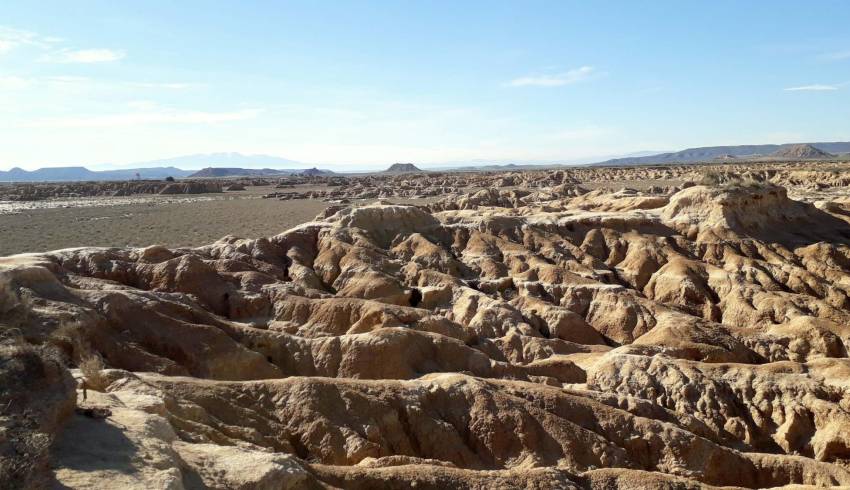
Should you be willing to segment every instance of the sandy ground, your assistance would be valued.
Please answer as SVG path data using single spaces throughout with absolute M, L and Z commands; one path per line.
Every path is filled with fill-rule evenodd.
M 310 220 L 329 205 L 324 202 L 313 200 L 281 201 L 274 199 L 261 199 L 260 195 L 271 190 L 257 187 L 244 192 L 190 196 L 180 199 L 153 196 L 124 203 L 112 198 L 90 199 L 86 207 L 57 207 L 44 203 L 39 209 L 24 209 L 12 214 L 0 214 L 0 256 L 28 252 L 39 252 L 78 246 L 141 246 L 160 244 L 170 247 L 205 245 L 229 234 L 245 237 L 260 237 L 273 235 Z

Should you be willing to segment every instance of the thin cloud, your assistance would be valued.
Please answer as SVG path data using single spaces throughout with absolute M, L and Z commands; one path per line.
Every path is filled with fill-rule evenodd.
M 827 53 L 820 55 L 819 58 L 823 60 L 832 61 L 838 61 L 843 60 L 850 59 L 850 50 L 842 51 Z
M 118 61 L 126 56 L 124 52 L 119 50 L 103 48 L 92 48 L 80 49 L 61 46 L 67 43 L 63 38 L 52 36 L 44 36 L 35 32 L 12 28 L 0 25 L 0 55 L 21 47 L 29 47 L 37 49 L 43 53 L 37 61 L 59 63 L 98 63 Z
M 258 109 L 251 109 L 229 112 L 183 111 L 164 109 L 163 110 L 92 116 L 81 116 L 39 119 L 22 125 L 26 127 L 41 128 L 87 128 L 168 124 L 211 124 L 252 119 L 258 116 L 262 111 Z
M 151 82 L 128 82 L 128 85 L 135 87 L 142 88 L 154 88 L 174 90 L 182 90 L 196 87 L 199 85 L 193 83 L 171 82 L 163 82 L 159 83 Z
M 55 49 L 58 44 L 64 41 L 63 39 L 50 36 L 42 36 L 34 32 L 4 26 L 0 26 L 0 55 L 2 55 L 22 47 L 31 47 L 45 51 L 49 51 Z
M 13 89 L 54 87 L 63 86 L 74 86 L 82 88 L 99 89 L 109 88 L 113 89 L 140 88 L 164 90 L 183 90 L 193 88 L 202 87 L 204 84 L 183 82 L 148 82 L 99 80 L 84 76 L 66 75 L 58 75 L 39 77 L 24 77 L 9 75 L 0 77 L 0 89 Z
M 0 76 L 0 89 L 11 90 L 19 90 L 31 88 L 42 88 L 46 86 L 59 84 L 60 85 L 88 83 L 90 79 L 78 76 L 55 76 L 28 78 L 17 76 Z
M 21 45 L 36 46 L 45 49 L 50 47 L 55 42 L 54 38 L 44 38 L 33 32 L 2 26 L 0 26 L 0 53 L 9 51 Z
M 785 88 L 784 91 L 834 91 L 839 89 L 839 85 L 817 84 L 813 84 L 809 85 L 799 86 Z
M 19 90 L 27 88 L 31 85 L 31 81 L 25 78 L 14 76 L 0 76 L 0 90 Z
M 583 66 L 563 73 L 548 75 L 541 75 L 521 77 L 510 81 L 507 85 L 513 87 L 535 86 L 538 87 L 555 87 L 573 84 L 586 80 L 592 76 L 595 72 L 594 66 Z
M 57 76 L 44 77 L 44 81 L 50 83 L 75 84 L 84 83 L 88 83 L 92 80 L 90 78 L 81 76 L 76 76 L 61 75 Z
M 55 63 L 81 63 L 85 64 L 94 63 L 114 62 L 125 58 L 126 54 L 122 51 L 103 48 L 95 49 L 83 49 L 75 50 L 65 49 L 52 53 L 47 54 L 41 58 L 41 61 Z

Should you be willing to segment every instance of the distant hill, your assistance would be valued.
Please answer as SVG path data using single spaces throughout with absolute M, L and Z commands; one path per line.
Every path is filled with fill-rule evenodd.
M 92 181 L 146 179 L 162 179 L 169 176 L 177 178 L 185 177 L 193 172 L 171 167 L 136 168 L 116 170 L 93 171 L 81 166 L 72 166 L 68 167 L 55 167 L 43 168 L 32 171 L 28 171 L 17 167 L 13 168 L 8 171 L 0 171 L 0 182 L 40 182 L 63 181 Z
M 248 176 L 276 176 L 299 175 L 313 176 L 334 175 L 333 171 L 314 168 L 306 169 L 287 169 L 223 167 L 209 167 L 198 171 L 169 167 L 134 168 L 114 170 L 93 171 L 81 166 L 70 167 L 52 167 L 29 171 L 16 167 L 6 171 L 0 171 L 0 182 L 52 182 L 75 181 L 99 181 L 149 179 L 163 179 L 167 177 L 182 178 L 206 178 Z
M 222 170 L 222 174 L 208 175 L 222 177 L 230 175 L 288 175 L 304 172 L 303 167 L 281 170 L 276 170 L 271 167 L 289 167 L 303 164 L 293 160 L 267 155 L 246 155 L 239 153 L 212 153 L 210 154 L 197 154 L 131 164 L 123 168 L 111 168 L 107 170 L 91 170 L 83 166 L 51 167 L 30 171 L 16 167 L 6 171 L 0 171 L 0 182 L 100 181 L 110 180 L 153 179 L 162 179 L 167 177 L 184 178 L 197 174 L 198 170 L 183 170 L 200 168 Z M 227 173 L 226 170 L 239 171 L 235 173 Z M 320 172 L 330 172 L 322 170 L 316 170 Z
M 639 157 L 632 157 L 612 159 L 592 164 L 609 166 L 699 162 L 714 160 L 722 158 L 726 160 L 750 157 L 773 157 L 778 152 L 796 146 L 809 146 L 824 153 L 831 154 L 850 152 L 850 142 L 823 142 L 819 143 L 790 144 L 778 145 L 773 144 L 765 145 L 750 145 L 705 147 L 691 148 L 676 152 L 671 152 Z
M 780 158 L 803 159 L 834 158 L 834 155 L 824 151 L 809 144 L 802 144 L 798 145 L 793 145 L 789 147 L 783 148 L 772 154 L 769 156 Z
M 423 171 L 411 163 L 395 163 L 383 172 L 386 173 L 406 173 L 423 172 Z
M 217 167 L 210 167 L 199 170 L 188 176 L 192 178 L 213 178 L 230 177 L 253 176 L 279 176 L 298 175 L 311 176 L 334 175 L 333 171 L 314 168 L 306 169 L 273 169 L 269 168 L 255 169 L 251 168 Z
M 303 170 L 297 173 L 298 175 L 307 176 L 322 176 L 335 175 L 334 171 L 319 169 L 314 167 L 312 168 Z

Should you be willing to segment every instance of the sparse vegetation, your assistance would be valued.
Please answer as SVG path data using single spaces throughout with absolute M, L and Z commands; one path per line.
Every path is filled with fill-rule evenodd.
M 57 351 L 63 352 L 64 357 L 79 368 L 84 378 L 86 388 L 100 391 L 106 388 L 107 382 L 103 375 L 102 371 L 105 367 L 103 359 L 91 346 L 85 337 L 83 329 L 75 323 L 65 323 L 55 330 L 49 338 L 49 343 L 55 346 Z
M 25 340 L 17 328 L 3 328 L 0 335 L 0 435 L 0 489 L 39 488 L 44 485 L 43 478 L 47 471 L 52 437 L 52 427 L 57 417 L 63 412 L 62 403 L 73 405 L 73 387 L 57 352 L 52 346 L 31 344 Z M 45 403 L 44 392 L 58 393 L 63 392 L 68 398 L 63 401 L 61 397 L 50 398 L 51 403 Z
M 706 170 L 702 172 L 702 176 L 698 182 L 698 185 L 713 187 L 721 187 L 725 190 L 766 188 L 773 185 L 769 181 L 763 180 L 758 180 L 750 175 L 742 175 L 714 170 Z
M 722 181 L 722 177 L 719 171 L 709 170 L 708 171 L 704 171 L 701 178 L 698 182 L 699 185 L 708 186 L 714 186 L 719 185 Z
M 86 383 L 86 387 L 95 390 L 100 391 L 106 388 L 107 381 L 102 372 L 105 366 L 102 358 L 99 354 L 93 353 L 89 353 L 79 362 L 79 367 L 84 377 Z

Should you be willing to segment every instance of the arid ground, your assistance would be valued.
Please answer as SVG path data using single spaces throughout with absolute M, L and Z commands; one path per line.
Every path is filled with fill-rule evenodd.
M 0 231 L 3 235 L 0 245 L 0 255 L 61 249 L 88 244 L 95 246 L 142 246 L 160 244 L 171 247 L 196 246 L 214 241 L 227 234 L 249 237 L 263 235 L 270 229 L 284 230 L 311 219 L 328 205 L 316 200 L 282 201 L 260 198 L 258 194 L 244 193 L 202 194 L 178 199 L 154 197 L 144 199 L 132 198 L 90 198 L 86 206 L 27 209 L 0 215 Z
M 209 194 L 120 196 L 140 203 L 40 209 L 0 216 L 3 255 L 27 250 L 41 253 L 0 257 L 0 387 L 0 480 L 10 488 L 716 488 L 850 485 L 850 170 L 842 162 L 767 162 L 694 166 L 587 168 L 478 173 L 420 173 L 353 177 Z M 42 193 L 38 202 L 47 207 L 53 198 Z

